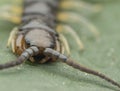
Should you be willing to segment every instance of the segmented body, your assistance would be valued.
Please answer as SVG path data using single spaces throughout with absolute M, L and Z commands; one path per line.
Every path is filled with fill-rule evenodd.
M 16 39 L 19 43 L 19 35 L 21 38 L 21 35 L 24 39 L 26 45 L 20 45 L 16 43 L 15 46 L 16 53 L 20 55 L 25 49 L 31 46 L 37 46 L 42 49 L 43 47 L 43 49 L 47 48 L 51 48 L 57 50 L 57 47 L 60 46 L 61 46 L 59 39 L 58 33 L 55 30 L 57 22 L 56 21 L 56 13 L 59 5 L 59 0 L 25 0 L 24 3 L 24 5 L 22 17 L 22 23 L 19 28 L 18 37 Z M 33 60 L 33 58 L 30 59 L 33 61 L 38 61 L 42 62 L 42 63 L 47 61 L 51 59 L 52 58 L 44 58 L 45 56 L 41 54 L 39 56 L 35 56 Z M 36 42 L 35 43 L 34 38 L 36 38 Z M 61 49 L 58 50 L 61 51 Z M 36 34 L 33 34 L 34 33 Z M 44 61 L 41 61 L 42 60 Z

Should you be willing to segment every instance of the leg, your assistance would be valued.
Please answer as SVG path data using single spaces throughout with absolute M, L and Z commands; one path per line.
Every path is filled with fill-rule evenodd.
M 23 3 L 23 0 L 13 0 L 13 4 L 19 4 Z
M 63 44 L 62 43 L 61 53 L 64 54 L 65 52 L 65 48 Z
M 58 21 L 67 23 L 71 22 L 69 23 L 75 23 L 73 22 L 77 23 L 75 22 L 82 23 L 89 28 L 89 29 L 95 36 L 97 39 L 99 37 L 99 33 L 95 26 L 92 24 L 87 20 L 83 17 L 79 15 L 72 13 L 64 12 L 60 12 L 62 13 L 59 13 L 57 17 Z
M 21 15 L 22 13 L 22 8 L 18 6 L 14 6 L 12 7 L 11 7 L 9 11 L 13 13 L 14 14 Z
M 59 32 L 63 31 L 62 30 L 66 31 L 66 32 L 71 34 L 74 38 L 76 42 L 77 43 L 79 48 L 81 49 L 79 50 L 84 50 L 84 46 L 82 42 L 75 31 L 69 26 L 65 25 L 61 25 L 57 26 L 57 29 L 55 29 Z
M 56 40 L 56 51 L 57 51 L 63 54 L 65 53 L 65 49 L 63 43 L 59 43 L 61 42 L 61 38 L 60 40 Z
M 0 13 L 0 18 L 4 19 L 11 22 L 16 24 L 20 24 L 21 23 L 21 19 L 20 16 L 15 15 L 7 13 L 2 13 L 1 15 Z
M 15 6 L 8 5 L 1 7 L 0 10 L 1 11 L 0 18 L 3 19 L 7 20 L 13 23 L 18 24 L 22 21 L 21 20 L 22 8 L 18 6 Z
M 13 53 L 15 53 L 15 45 L 16 35 L 18 31 L 18 28 L 15 27 L 11 32 L 7 43 L 7 47 L 10 47 L 11 45 Z
M 15 38 L 18 31 L 18 30 L 15 26 L 15 29 L 14 27 L 10 34 L 9 39 L 8 37 L 7 47 L 11 47 L 10 46 L 12 42 L 12 38 L 13 40 Z
M 64 46 L 68 56 L 69 54 L 70 56 L 70 48 L 67 40 L 64 35 L 60 34 L 60 40 L 62 41 L 63 45 Z
M 5 12 L 9 12 L 13 14 L 21 15 L 22 13 L 22 8 L 19 6 L 6 5 L 1 7 L 0 6 L 0 11 L 4 13 Z
M 60 4 L 60 8 L 64 10 L 74 10 L 72 9 L 79 11 L 82 9 L 84 9 L 95 12 L 99 12 L 101 9 L 102 8 L 101 5 L 97 4 L 96 5 L 92 5 L 88 3 L 82 1 L 68 0 L 62 0 Z
M 56 41 L 56 47 L 57 48 L 53 49 L 63 54 L 65 53 L 63 52 L 65 52 L 63 43 L 61 43 L 61 40 L 56 39 L 55 43 Z M 52 58 L 52 60 L 53 62 L 57 60 L 56 58 Z M 48 60 L 46 59 L 41 60 L 44 62 L 46 62 L 42 60 Z M 49 58 L 48 56 L 47 58 Z M 41 62 L 41 61 L 40 60 L 40 62 Z

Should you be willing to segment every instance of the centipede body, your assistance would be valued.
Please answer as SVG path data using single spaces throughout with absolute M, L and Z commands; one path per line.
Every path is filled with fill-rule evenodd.
M 70 66 L 81 71 L 97 76 L 107 81 L 120 88 L 120 85 L 116 82 L 103 74 L 85 67 L 75 62 L 71 59 L 66 56 L 62 53 L 63 48 L 62 43 L 60 40 L 60 38 L 59 34 L 56 30 L 57 24 L 58 26 L 57 17 L 57 13 L 60 7 L 59 6 L 60 2 L 63 2 L 60 0 L 24 0 L 23 4 L 23 8 L 21 20 L 21 24 L 16 28 L 15 27 L 15 31 L 17 31 L 17 33 L 13 31 L 14 32 L 10 35 L 14 36 L 10 44 L 11 44 L 14 54 L 15 52 L 18 56 L 19 55 L 18 59 L 8 63 L 4 64 L 0 64 L 0 68 L 1 70 L 7 68 L 13 67 L 22 64 L 25 60 L 29 59 L 31 62 L 44 63 L 50 61 L 55 61 L 58 59 Z
M 55 49 L 57 48 L 56 43 L 56 41 L 59 42 L 59 46 L 61 45 L 59 39 L 58 33 L 55 30 L 57 21 L 56 23 L 56 14 L 58 6 L 57 8 L 58 5 L 59 7 L 59 2 L 55 0 L 25 0 L 23 5 L 24 7 L 22 17 L 22 22 L 21 20 L 22 25 L 19 28 L 19 32 L 22 32 L 23 37 L 25 34 L 25 42 L 28 44 L 25 46 L 31 46 L 35 45 L 33 46 L 39 45 L 39 47 L 45 48 L 49 47 Z M 43 58 L 44 58 L 44 55 L 38 55 L 40 56 L 36 56 L 35 59 L 39 61 Z M 34 39 L 35 38 L 37 37 L 38 40 L 35 40 L 38 42 L 34 43 L 32 42 L 35 42 Z M 34 31 L 35 35 L 37 36 L 32 36 Z M 34 30 L 35 31 L 37 32 L 35 34 Z M 22 54 L 22 50 L 20 50 L 21 52 Z M 29 32 L 27 35 L 28 30 Z M 19 47 L 16 45 L 17 48 Z M 20 46 L 19 48 L 21 48 Z M 19 49 L 16 49 L 18 50 L 19 50 Z

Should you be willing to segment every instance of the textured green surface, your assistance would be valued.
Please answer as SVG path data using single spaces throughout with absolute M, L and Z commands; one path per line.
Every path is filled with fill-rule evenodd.
M 87 74 L 76 70 L 62 63 L 56 62 L 56 63 L 37 65 L 32 65 L 28 63 L 23 64 L 22 66 L 0 71 L 0 91 L 117 91 L 118 89 L 119 88 L 113 86 L 107 82 L 96 77 L 91 75 L 87 75 Z M 78 52 L 75 44 L 71 42 L 71 37 L 69 36 L 68 35 L 72 52 L 72 57 L 80 63 L 90 68 L 95 69 L 107 75 L 120 83 L 120 55 L 119 57 L 120 49 L 120 30 L 120 9 L 120 2 L 107 2 L 106 4 L 102 3 L 104 7 L 101 13 L 93 17 L 89 18 L 98 28 L 100 32 L 101 33 L 100 38 L 98 41 L 94 40 L 94 39 L 90 33 L 85 30 L 84 31 L 78 27 L 76 29 L 84 43 L 86 48 L 85 52 L 83 53 Z M 11 29 L 16 25 L 11 24 L 6 21 L 0 20 L 0 63 L 4 63 L 8 61 L 16 58 L 16 57 L 11 51 L 11 50 L 6 48 L 7 39 Z M 3 2 L 3 0 L 1 0 L 0 3 L 2 5 L 8 4 L 7 0 Z M 74 27 L 78 26 L 76 25 L 77 26 L 72 26 Z

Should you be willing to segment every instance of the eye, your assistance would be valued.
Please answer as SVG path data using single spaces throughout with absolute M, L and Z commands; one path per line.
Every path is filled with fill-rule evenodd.
M 28 40 L 26 40 L 26 45 L 29 46 L 30 46 L 30 41 Z
M 53 42 L 50 46 L 50 48 L 54 48 L 55 46 Z

